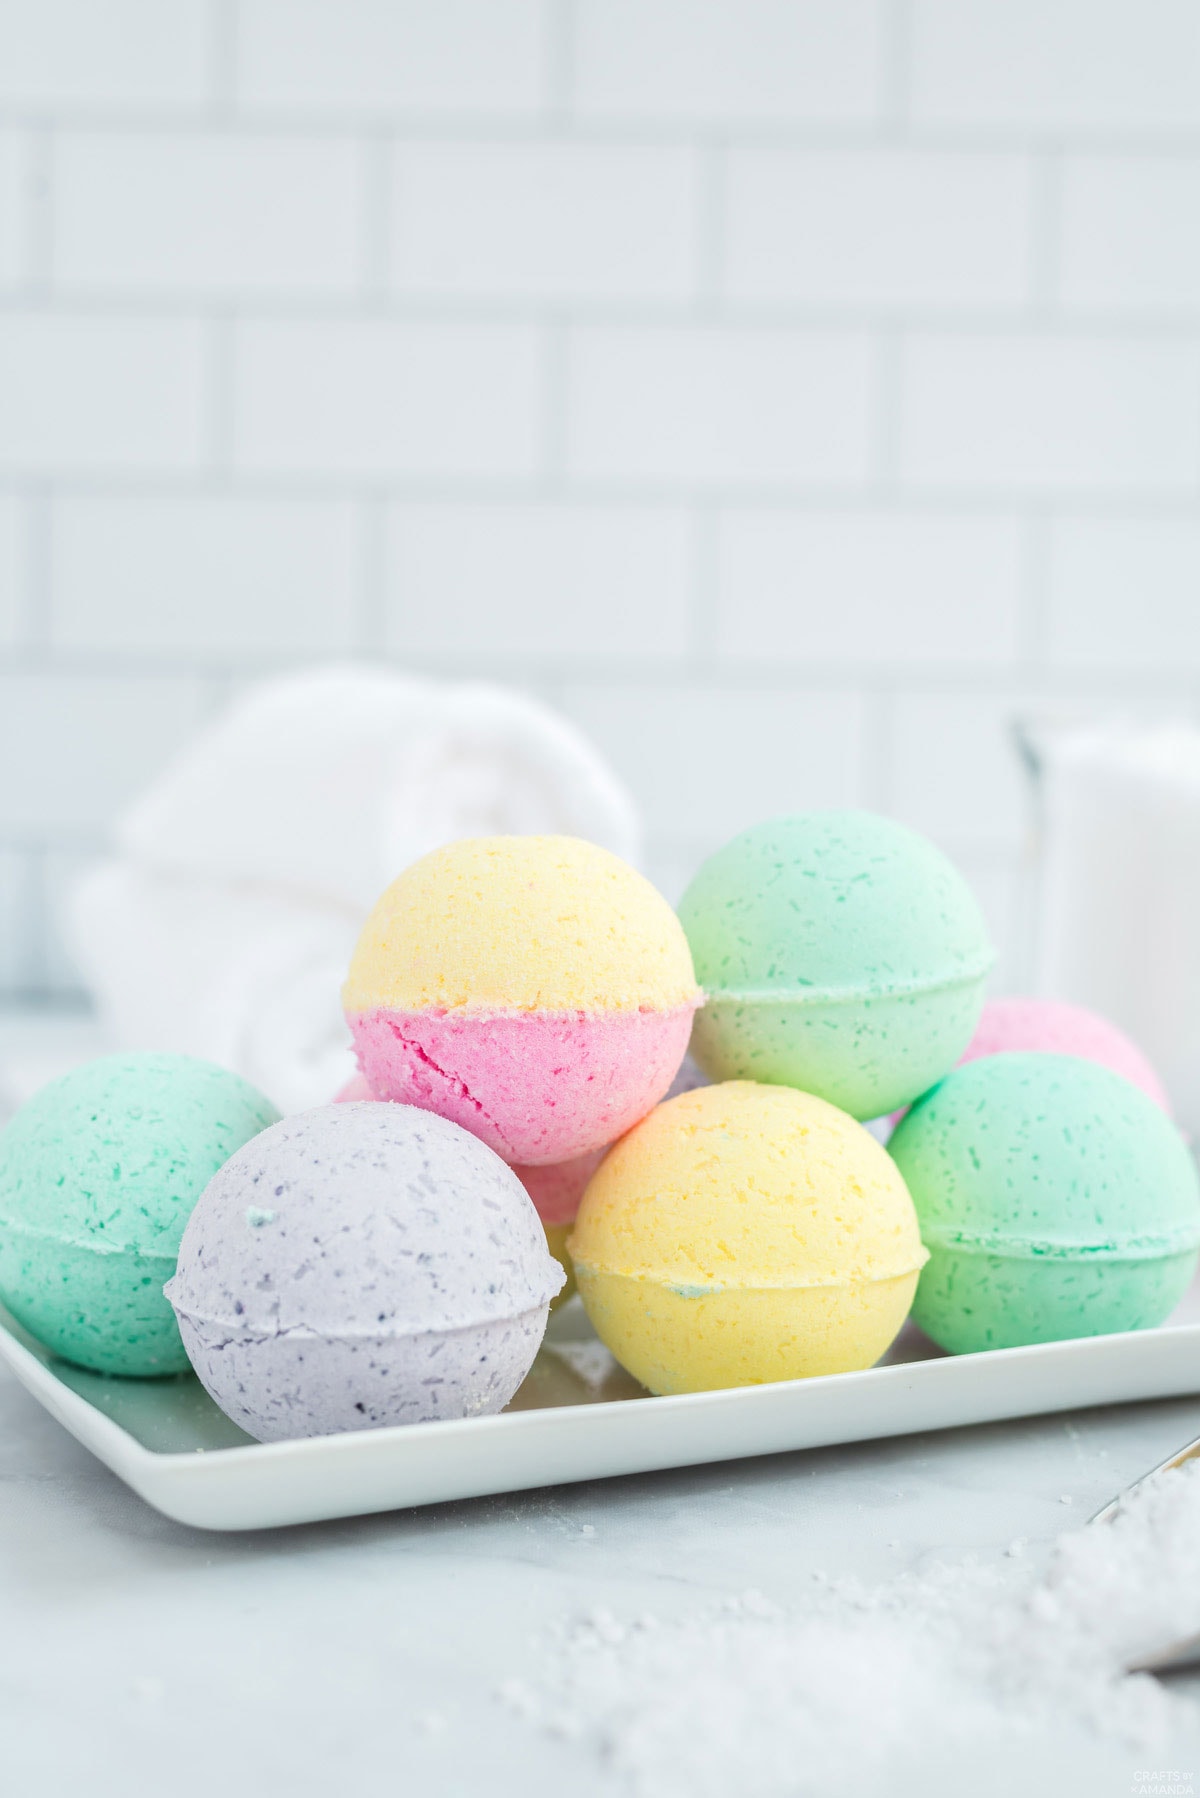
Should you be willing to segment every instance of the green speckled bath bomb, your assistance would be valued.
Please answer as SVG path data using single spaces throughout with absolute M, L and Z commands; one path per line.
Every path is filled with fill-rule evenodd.
M 953 1072 L 903 1118 L 888 1146 L 912 1194 L 929 1260 L 920 1278 L 912 1316 L 942 1348 L 958 1353 L 1147 1328 L 1161 1323 L 1179 1301 L 1194 1274 L 1200 1237 L 1200 1193 L 1195 1165 L 1177 1129 L 1159 1107 L 1129 1081 L 1090 1060 L 1044 1053 L 1010 1053 L 973 1062 Z
M 196 1201 L 214 1172 L 241 1146 L 279 1118 L 270 1102 L 240 1077 L 208 1062 L 176 1054 L 140 1053 L 106 1057 L 70 1072 L 41 1089 L 0 1133 L 0 1297 L 17 1320 L 50 1349 L 72 1362 L 107 1373 L 145 1376 L 178 1372 L 189 1366 L 173 1312 L 161 1289 L 174 1270 L 181 1236 Z
M 745 831 L 704 863 L 678 908 L 707 1004 L 695 1017 L 691 1055 L 714 1080 L 745 1079 L 797 1087 L 829 1101 L 861 1120 L 905 1106 L 945 1075 L 972 1038 L 993 956 L 982 914 L 963 878 L 935 846 L 899 824 L 867 812 L 815 812 L 780 818 Z

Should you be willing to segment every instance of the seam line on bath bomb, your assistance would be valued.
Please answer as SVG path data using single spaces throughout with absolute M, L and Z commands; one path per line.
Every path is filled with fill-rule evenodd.
M 985 1254 L 1008 1259 L 1113 1261 L 1154 1259 L 1173 1254 L 1184 1253 L 1200 1247 L 1200 1222 L 1200 1218 L 1195 1223 L 1182 1223 L 1153 1235 L 1133 1236 L 1115 1235 L 1102 1244 L 1022 1237 L 1003 1238 L 993 1232 L 945 1231 L 922 1227 L 922 1236 L 925 1243 L 942 1251 L 961 1250 L 968 1254 Z
M 940 976 L 893 981 L 878 985 L 823 985 L 815 983 L 809 987 L 743 988 L 709 986 L 706 990 L 707 1002 L 784 1005 L 818 1005 L 848 1001 L 921 996 L 971 985 L 988 974 L 996 959 L 993 951 L 986 958 L 967 964 L 965 968 Z
M 707 995 L 698 987 L 693 995 L 684 1001 L 664 1006 L 650 1004 L 588 1005 L 545 1007 L 535 1002 L 508 1005 L 487 1001 L 465 1001 L 461 1003 L 398 1003 L 373 999 L 368 1003 L 347 1007 L 347 1015 L 356 1020 L 378 1015 L 386 1017 L 397 1014 L 424 1019 L 485 1021 L 535 1019 L 540 1022 L 590 1022 L 598 1019 L 644 1017 L 660 1020 L 695 1011 L 705 1004 Z
M 177 1314 L 192 1323 L 225 1331 L 230 1335 L 231 1343 L 207 1346 L 228 1347 L 234 1341 L 246 1343 L 264 1343 L 286 1338 L 327 1342 L 391 1342 L 412 1341 L 426 1336 L 438 1338 L 471 1332 L 493 1324 L 516 1323 L 543 1310 L 557 1293 L 557 1288 L 544 1299 L 515 1312 L 504 1312 L 463 1323 L 443 1324 L 426 1322 L 420 1329 L 381 1329 L 373 1332 L 356 1329 L 318 1329 L 310 1324 L 285 1325 L 272 1329 L 247 1323 L 245 1318 L 225 1318 L 190 1309 L 186 1304 L 167 1296 Z
M 695 1298 L 731 1293 L 739 1295 L 758 1293 L 837 1289 L 853 1286 L 886 1283 L 919 1272 L 929 1259 L 929 1250 L 923 1249 L 911 1262 L 890 1272 L 866 1272 L 851 1277 L 835 1276 L 800 1279 L 789 1278 L 775 1281 L 756 1278 L 750 1282 L 702 1282 L 680 1276 L 599 1266 L 571 1257 L 575 1272 L 593 1276 L 616 1276 L 662 1287 L 680 1297 Z
M 0 1217 L 0 1231 L 6 1230 L 38 1242 L 105 1255 L 128 1254 L 147 1261 L 161 1261 L 174 1266 L 178 1252 L 142 1248 L 136 1245 L 102 1238 L 81 1239 L 32 1226 L 12 1219 Z

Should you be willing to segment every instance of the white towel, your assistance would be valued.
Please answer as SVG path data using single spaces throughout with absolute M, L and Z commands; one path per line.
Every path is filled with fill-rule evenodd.
M 244 1074 L 287 1111 L 328 1101 L 353 1067 L 338 995 L 357 933 L 374 900 L 404 866 L 438 844 L 466 835 L 550 833 L 584 836 L 633 861 L 640 847 L 633 801 L 586 741 L 559 715 L 517 693 L 481 684 L 446 684 L 373 670 L 339 668 L 265 683 L 250 690 L 171 765 L 117 826 L 117 855 L 85 876 L 69 898 L 65 931 L 110 1037 L 120 1047 L 172 1049 L 207 1056 Z
M 1147 727 L 1110 723 L 1045 732 L 1037 738 L 1042 770 L 1042 858 L 1037 930 L 1036 985 L 1040 992 L 1089 1005 L 1126 1029 L 1148 1054 L 1164 1080 L 1181 1123 L 1193 1135 L 1200 1133 L 1200 732 L 1188 722 Z

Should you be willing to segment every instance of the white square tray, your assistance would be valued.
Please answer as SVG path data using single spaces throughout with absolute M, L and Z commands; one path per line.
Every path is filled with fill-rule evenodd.
M 1200 1284 L 1162 1329 L 949 1358 L 908 1325 L 882 1364 L 872 1370 L 750 1388 L 659 1398 L 648 1396 L 598 1344 L 577 1299 L 554 1318 L 529 1377 L 504 1415 L 262 1445 L 253 1442 L 221 1414 L 192 1375 L 148 1382 L 106 1378 L 57 1361 L 0 1310 L 0 1357 L 47 1410 L 147 1502 L 175 1520 L 216 1530 L 274 1527 L 556 1484 L 835 1444 L 1098 1405 L 1200 1392 Z

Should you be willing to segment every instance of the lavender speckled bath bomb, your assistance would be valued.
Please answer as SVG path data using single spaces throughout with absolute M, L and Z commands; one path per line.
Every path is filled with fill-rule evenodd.
M 285 1119 L 234 1156 L 207 1185 L 183 1237 L 176 1277 L 166 1286 L 192 1366 L 224 1413 L 259 1440 L 268 1441 L 495 1413 L 510 1400 L 534 1360 L 563 1271 L 549 1253 L 538 1214 L 518 1178 L 491 1149 L 459 1126 L 425 1110 L 394 1103 L 339 1103 Z
M 132 1376 L 171 1375 L 188 1367 L 176 1322 L 163 1294 L 190 1211 L 213 1173 L 243 1144 L 279 1117 L 269 1100 L 237 1075 L 210 1062 L 178 1054 L 141 1052 L 104 1057 L 71 1071 L 41 1088 L 0 1133 L 0 1293 L 16 1319 L 58 1356 L 105 1373 Z

